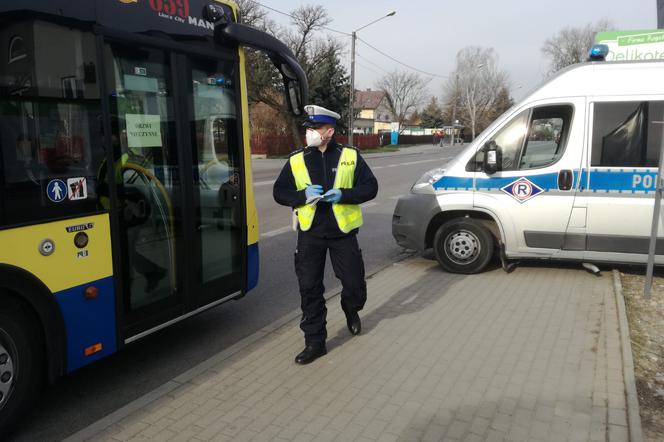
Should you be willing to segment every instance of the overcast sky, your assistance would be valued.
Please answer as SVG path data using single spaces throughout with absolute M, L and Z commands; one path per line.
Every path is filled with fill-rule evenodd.
M 509 73 L 514 97 L 519 98 L 541 82 L 547 69 L 547 63 L 540 50 L 545 40 L 566 26 L 580 26 L 605 18 L 611 21 L 616 30 L 647 29 L 656 27 L 656 0 L 562 0 L 542 2 L 530 0 L 461 0 L 453 1 L 431 0 L 389 1 L 365 0 L 304 1 L 292 0 L 260 0 L 263 4 L 281 10 L 290 11 L 303 4 L 324 4 L 333 20 L 329 27 L 350 32 L 396 9 L 397 14 L 360 31 L 358 37 L 405 63 L 425 71 L 445 76 L 453 70 L 458 50 L 469 45 L 493 47 L 498 53 L 500 66 Z M 356 85 L 358 89 L 373 87 L 377 79 L 387 71 L 402 67 L 359 42 L 357 48 Z M 441 97 L 444 79 L 432 78 L 430 87 L 431 93 Z M 288 18 L 270 11 L 270 17 L 282 24 L 287 24 Z M 350 37 L 337 36 L 347 42 L 346 67 L 350 64 Z

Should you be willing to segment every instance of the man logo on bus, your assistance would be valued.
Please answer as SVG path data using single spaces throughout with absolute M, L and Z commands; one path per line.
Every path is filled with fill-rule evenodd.
M 501 190 L 511 196 L 520 203 L 524 203 L 544 191 L 543 189 L 524 177 L 522 177 L 502 188 Z

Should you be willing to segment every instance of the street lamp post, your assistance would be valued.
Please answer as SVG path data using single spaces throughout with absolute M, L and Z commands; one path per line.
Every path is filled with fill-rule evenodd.
M 348 139 L 348 144 L 352 146 L 353 142 L 354 116 L 354 107 L 355 73 L 355 58 L 356 54 L 355 48 L 356 46 L 357 32 L 375 23 L 384 19 L 395 15 L 397 11 L 392 11 L 386 15 L 367 24 L 355 30 L 351 34 L 352 39 L 351 50 L 351 68 L 350 83 L 349 106 L 348 128 L 349 132 Z

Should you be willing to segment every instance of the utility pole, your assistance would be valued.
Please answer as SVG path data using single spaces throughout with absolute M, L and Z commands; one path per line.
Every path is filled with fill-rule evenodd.
M 458 82 L 459 76 L 458 71 L 455 76 L 455 85 L 453 103 L 452 126 L 450 146 L 454 146 L 455 142 L 455 137 L 456 115 L 456 107 L 458 99 Z
M 355 71 L 355 54 L 356 40 L 357 36 L 355 30 L 352 33 L 351 58 L 350 88 L 349 100 L 348 131 L 349 131 L 348 138 L 348 145 L 353 146 L 354 118 L 354 111 Z
M 351 53 L 351 63 L 350 82 L 349 105 L 348 110 L 349 114 L 348 121 L 349 124 L 348 144 L 352 146 L 353 144 L 353 137 L 354 121 L 355 117 L 354 113 L 355 71 L 355 61 L 356 51 L 355 51 L 357 36 L 357 32 L 375 23 L 384 19 L 395 15 L 397 11 L 392 11 L 386 15 L 375 20 L 357 29 L 351 33 L 352 40 Z

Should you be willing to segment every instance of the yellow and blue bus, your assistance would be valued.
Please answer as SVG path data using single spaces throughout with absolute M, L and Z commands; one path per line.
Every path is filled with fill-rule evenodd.
M 299 116 L 307 96 L 307 81 L 292 52 L 274 37 L 239 23 L 236 4 L 227 0 L 19 0 L 0 3 L 0 435 L 7 430 L 38 392 L 43 380 L 50 381 L 111 354 L 138 339 L 223 302 L 243 296 L 258 283 L 258 223 L 251 183 L 246 74 L 244 45 L 266 52 L 281 74 L 291 112 Z

